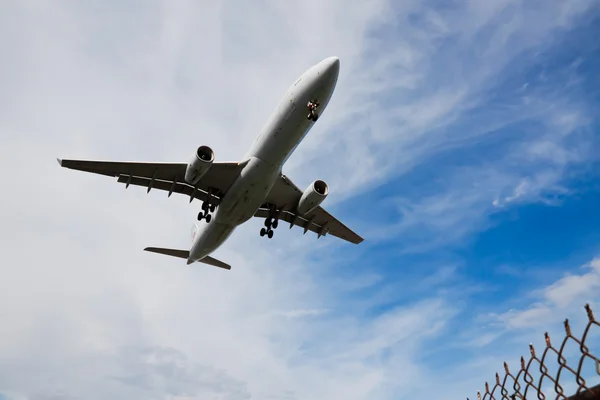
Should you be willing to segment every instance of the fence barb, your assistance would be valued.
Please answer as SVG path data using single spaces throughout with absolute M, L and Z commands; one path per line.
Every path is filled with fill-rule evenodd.
M 510 371 L 508 364 L 504 361 L 504 378 L 496 372 L 494 385 L 490 390 L 490 385 L 486 381 L 484 393 L 477 391 L 477 400 L 515 400 L 519 399 L 542 400 L 553 398 L 557 400 L 583 400 L 600 399 L 600 384 L 590 388 L 583 376 L 583 369 L 587 362 L 595 363 L 595 371 L 600 377 L 600 354 L 593 355 L 586 343 L 592 328 L 599 330 L 600 324 L 595 318 L 591 306 L 586 303 L 585 308 L 588 318 L 588 322 L 580 339 L 573 335 L 568 319 L 564 319 L 565 336 L 559 348 L 554 346 L 548 332 L 544 332 L 545 350 L 538 356 L 535 347 L 530 342 L 529 346 L 530 356 L 528 360 L 521 356 L 520 361 L 520 370 L 514 376 Z M 568 364 L 565 354 L 565 348 L 569 342 L 574 342 L 581 353 L 577 363 Z M 567 379 L 573 380 L 577 387 L 574 393 L 566 394 L 563 386 Z M 557 367 L 555 375 L 550 372 L 549 366 L 553 364 Z M 550 393 L 553 389 L 555 396 L 550 398 Z

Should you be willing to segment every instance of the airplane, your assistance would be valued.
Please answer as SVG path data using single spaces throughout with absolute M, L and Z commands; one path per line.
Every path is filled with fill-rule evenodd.
M 291 85 L 250 148 L 240 162 L 215 162 L 215 154 L 209 146 L 200 145 L 189 163 L 160 163 L 57 159 L 61 167 L 114 177 L 127 188 L 131 185 L 146 187 L 148 193 L 153 189 L 167 191 L 169 197 L 174 193 L 188 195 L 190 204 L 195 198 L 202 202 L 201 210 L 192 229 L 192 244 L 189 250 L 153 247 L 146 247 L 145 251 L 186 259 L 188 265 L 197 262 L 229 270 L 232 266 L 209 256 L 226 241 L 237 227 L 254 217 L 265 219 L 259 235 L 271 239 L 280 221 L 288 222 L 290 229 L 295 226 L 303 228 L 303 235 L 310 231 L 316 233 L 318 238 L 329 234 L 355 244 L 361 243 L 363 239 L 322 208 L 321 204 L 329 194 L 329 186 L 322 180 L 316 179 L 302 192 L 282 171 L 284 164 L 317 121 L 331 99 L 338 79 L 340 64 L 338 57 L 328 57 L 308 69 Z

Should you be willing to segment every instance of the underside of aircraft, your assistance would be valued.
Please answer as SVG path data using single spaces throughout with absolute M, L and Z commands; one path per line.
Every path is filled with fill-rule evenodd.
M 261 236 L 271 238 L 281 222 L 300 227 L 305 235 L 309 231 L 320 237 L 328 234 L 355 244 L 361 243 L 363 239 L 320 206 L 329 194 L 329 186 L 322 180 L 316 179 L 304 190 L 299 189 L 282 171 L 282 167 L 293 152 L 321 116 L 333 93 L 339 73 L 339 61 L 337 57 L 329 57 L 316 64 L 303 73 L 288 90 L 252 146 L 240 162 L 215 162 L 215 154 L 209 146 L 198 147 L 189 163 L 128 162 L 63 159 L 58 159 L 60 165 L 66 168 L 114 177 L 127 188 L 131 185 L 145 187 L 148 193 L 153 189 L 167 192 L 169 197 L 174 193 L 188 196 L 190 202 L 196 199 L 202 203 L 194 229 L 191 249 L 181 250 L 158 247 L 147 247 L 147 251 L 185 259 L 189 265 L 195 261 L 230 270 L 230 265 L 209 256 L 232 234 L 236 227 L 254 217 L 264 219 L 264 225 L 259 232 Z

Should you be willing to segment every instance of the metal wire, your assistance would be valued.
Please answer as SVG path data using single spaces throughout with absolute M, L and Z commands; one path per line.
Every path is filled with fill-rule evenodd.
M 588 323 L 580 339 L 573 335 L 567 318 L 564 322 L 566 335 L 558 348 L 553 346 L 549 334 L 545 332 L 545 339 L 546 347 L 539 358 L 533 345 L 529 344 L 530 356 L 528 360 L 521 356 L 520 369 L 515 375 L 509 371 L 508 363 L 504 362 L 504 376 L 501 380 L 500 375 L 496 373 L 494 386 L 490 389 L 490 385 L 486 381 L 483 395 L 478 390 L 477 395 L 477 400 L 504 400 L 531 399 L 544 400 L 553 398 L 567 400 L 600 399 L 600 385 L 590 388 L 582 375 L 582 370 L 586 361 L 595 363 L 596 372 L 600 377 L 600 355 L 594 355 L 586 345 L 586 341 L 592 328 L 596 330 L 600 330 L 600 323 L 595 320 L 593 312 L 589 304 L 585 304 L 585 308 L 588 318 Z M 565 355 L 565 348 L 569 342 L 573 342 L 578 346 L 580 354 L 578 362 L 568 365 Z M 575 381 L 577 388 L 574 393 L 566 393 L 561 383 L 565 385 L 567 380 Z M 559 367 L 554 375 L 548 372 L 552 362 Z M 551 397 L 548 393 L 550 389 L 554 390 L 555 397 Z

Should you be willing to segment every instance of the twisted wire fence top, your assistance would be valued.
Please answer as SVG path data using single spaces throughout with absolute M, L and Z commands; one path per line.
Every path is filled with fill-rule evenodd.
M 485 393 L 477 392 L 477 400 L 496 400 L 505 399 L 509 400 L 528 399 L 534 400 L 559 399 L 567 400 L 600 399 L 600 384 L 592 387 L 585 381 L 583 369 L 585 365 L 594 365 L 595 372 L 600 378 L 600 354 L 592 354 L 586 342 L 589 338 L 592 329 L 600 332 L 600 324 L 595 318 L 590 305 L 586 303 L 585 308 L 588 317 L 588 321 L 581 338 L 574 336 L 567 318 L 564 322 L 566 335 L 559 346 L 553 344 L 548 333 L 545 333 L 545 348 L 540 356 L 533 345 L 529 344 L 530 354 L 528 360 L 521 356 L 520 369 L 514 373 L 510 371 L 506 361 L 504 365 L 504 373 L 503 378 L 496 372 L 495 383 L 491 389 L 487 381 L 485 385 Z M 569 363 L 566 358 L 565 349 L 567 344 L 572 342 L 576 344 L 579 350 L 577 361 Z M 593 339 L 596 346 L 600 346 L 600 338 Z M 550 372 L 550 368 L 556 369 L 554 373 Z M 563 386 L 567 386 L 566 390 Z

